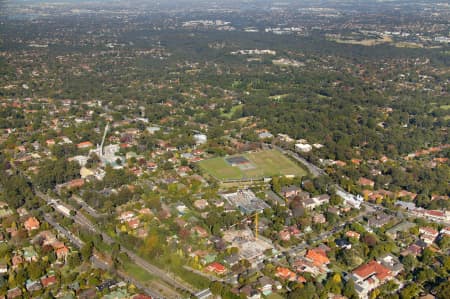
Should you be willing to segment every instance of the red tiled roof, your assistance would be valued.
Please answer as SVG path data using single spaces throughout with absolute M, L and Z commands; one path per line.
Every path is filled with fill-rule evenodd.
M 384 266 L 377 262 L 373 260 L 373 261 L 359 267 L 353 271 L 353 275 L 354 274 L 364 279 L 368 278 L 369 276 L 374 275 L 376 276 L 378 280 L 382 281 L 389 277 L 391 274 L 390 270 Z
M 421 233 L 423 233 L 436 236 L 438 235 L 438 231 L 430 227 L 422 227 L 419 229 Z
M 221 264 L 217 262 L 214 262 L 212 263 L 206 267 L 206 270 L 210 272 L 214 272 L 218 274 L 221 274 L 226 272 L 226 267 Z
M 192 231 L 196 233 L 201 237 L 206 237 L 208 236 L 208 232 L 203 228 L 199 226 L 196 226 L 192 228 Z
M 129 222 L 127 222 L 130 228 L 134 228 L 133 229 L 138 227 L 140 223 L 139 219 L 138 218 L 134 218 L 129 220 L 127 221 Z
M 84 148 L 91 147 L 93 146 L 92 142 L 88 141 L 84 141 L 86 142 L 82 142 L 78 144 L 77 143 L 77 148 Z
M 432 216 L 441 217 L 445 217 L 445 213 L 441 211 L 433 210 L 426 210 L 425 213 Z
M 330 262 L 324 251 L 317 248 L 316 249 L 312 249 L 307 251 L 306 258 L 307 258 L 313 261 L 313 263 L 317 266 L 324 266 L 322 265 L 327 264 Z
M 374 186 L 374 181 L 371 180 L 366 178 L 361 177 L 360 179 L 359 177 L 358 183 L 359 185 L 366 186 Z
M 68 187 L 71 188 L 78 188 L 83 186 L 85 182 L 84 179 L 80 178 L 81 179 L 75 179 L 68 182 Z
M 336 165 L 342 167 L 347 165 L 347 163 L 343 161 L 337 160 L 333 163 Z
M 296 274 L 287 268 L 281 267 L 277 267 L 276 272 L 276 276 L 280 277 L 284 279 L 294 280 L 296 278 Z
M 40 224 L 38 220 L 34 217 L 30 217 L 25 221 L 24 225 L 27 230 L 33 230 L 38 229 Z
M 41 278 L 41 282 L 44 287 L 46 287 L 54 284 L 57 283 L 57 279 L 56 276 L 52 275 L 54 276 L 44 277 L 46 278 Z

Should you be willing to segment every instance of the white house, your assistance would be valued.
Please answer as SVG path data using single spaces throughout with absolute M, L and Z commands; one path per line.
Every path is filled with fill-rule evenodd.
M 207 142 L 207 136 L 204 134 L 195 134 L 194 137 L 194 139 L 197 145 L 204 144 Z
M 295 148 L 297 151 L 304 152 L 310 152 L 312 150 L 312 146 L 309 144 L 297 143 L 296 145 L 295 143 Z

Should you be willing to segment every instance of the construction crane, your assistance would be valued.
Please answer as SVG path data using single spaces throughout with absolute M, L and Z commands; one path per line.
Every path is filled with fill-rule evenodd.
M 253 215 L 255 218 L 254 226 L 256 227 L 254 227 L 255 233 L 255 240 L 259 239 L 258 238 L 259 230 L 258 224 L 259 226 L 259 214 L 258 212 Z
M 262 212 L 257 212 L 254 214 L 246 216 L 243 220 L 239 221 L 241 222 L 236 223 L 229 227 L 230 228 L 232 228 L 237 225 L 249 220 L 250 219 L 254 217 L 254 232 L 255 238 L 257 241 L 259 234 L 259 214 Z

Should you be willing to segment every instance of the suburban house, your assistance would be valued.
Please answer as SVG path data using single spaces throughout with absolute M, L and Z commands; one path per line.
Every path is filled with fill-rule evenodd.
M 38 255 L 33 246 L 29 246 L 24 248 L 23 249 L 23 256 L 25 261 L 28 262 L 34 262 L 38 260 Z
M 195 205 L 193 206 L 200 210 L 204 210 L 209 204 L 207 203 L 209 202 L 204 199 L 199 199 L 195 201 L 193 205 Z
M 69 253 L 69 249 L 65 246 L 63 242 L 58 241 L 54 241 L 56 242 L 53 242 L 51 246 L 52 246 L 55 252 L 58 259 L 60 259 L 65 260 Z
M 301 192 L 301 188 L 300 188 L 296 186 L 290 185 L 292 186 L 286 186 L 281 188 L 281 193 L 283 197 L 287 198 L 291 198 L 297 196 Z
M 360 234 L 354 231 L 348 231 L 345 233 L 346 237 L 350 238 L 354 238 L 359 240 L 360 236 Z
M 289 233 L 288 229 L 285 229 L 279 232 L 279 239 L 283 241 L 289 241 L 291 238 L 290 231 Z
M 44 288 L 46 288 L 53 285 L 57 283 L 57 279 L 55 275 L 49 275 L 51 276 L 42 277 L 40 281 Z
M 320 194 L 322 195 L 315 196 L 312 198 L 319 206 L 321 205 L 328 204 L 330 199 L 330 196 L 327 194 Z
M 26 290 L 31 293 L 32 292 L 38 291 L 42 289 L 42 286 L 40 282 L 38 281 L 27 280 L 25 286 Z
M 323 224 L 327 221 L 326 220 L 325 216 L 321 213 L 317 214 L 315 214 L 312 218 L 313 223 Z
M 222 275 L 226 273 L 227 271 L 226 267 L 221 264 L 217 262 L 213 262 L 205 268 L 206 271 L 216 273 L 214 274 Z
M 375 183 L 375 182 L 369 179 L 361 177 L 360 179 L 359 177 L 358 183 L 359 185 L 373 188 Z
M 330 263 L 330 261 L 327 256 L 325 251 L 321 249 L 317 248 L 313 249 L 308 250 L 305 256 L 308 259 L 313 262 L 314 265 L 318 267 L 323 267 Z
M 24 262 L 23 258 L 20 254 L 16 254 L 12 257 L 11 261 L 13 270 L 14 269 L 15 269 L 19 267 Z
M 260 293 L 256 290 L 250 285 L 246 285 L 239 289 L 239 292 L 240 294 L 245 296 L 245 298 L 250 299 L 260 299 L 261 297 Z
M 38 220 L 34 217 L 30 217 L 24 222 L 24 226 L 27 231 L 30 232 L 30 231 L 39 229 L 40 224 Z
M 238 254 L 233 254 L 224 258 L 224 262 L 227 266 L 231 267 L 237 264 L 240 260 L 240 258 Z
M 368 219 L 368 224 L 370 227 L 379 228 L 387 224 L 392 220 L 393 220 L 393 217 L 384 213 L 378 213 Z
M 420 227 L 419 230 L 420 236 L 423 241 L 428 244 L 432 244 L 436 239 L 438 237 L 439 233 L 438 231 L 430 227 Z
M 305 272 L 310 273 L 315 276 L 321 275 L 322 274 L 326 272 L 323 268 L 318 267 L 310 260 L 305 257 L 301 257 L 298 259 L 292 264 L 296 271 L 296 272 L 301 273 Z
M 191 231 L 194 235 L 195 234 L 200 237 L 205 238 L 209 235 L 207 231 L 207 230 L 202 227 L 198 226 L 196 226 L 191 229 Z
M 415 224 L 407 221 L 404 221 L 394 226 L 386 231 L 386 235 L 395 240 L 396 239 L 398 238 L 400 233 L 405 232 L 409 232 L 410 229 L 416 226 Z
M 272 293 L 272 289 L 274 284 L 274 281 L 270 278 L 266 276 L 263 276 L 258 279 L 258 282 L 260 286 L 260 291 L 266 296 L 270 295 Z
M 296 280 L 296 274 L 287 268 L 281 267 L 277 267 L 275 276 L 276 276 L 285 280 L 293 281 Z
M 440 234 L 443 236 L 450 236 L 450 227 L 446 227 L 442 229 L 441 228 Z
M 8 273 L 8 265 L 5 263 L 0 263 L 0 274 L 4 274 Z
M 387 281 L 393 278 L 391 271 L 387 267 L 376 261 L 373 260 L 368 263 L 360 266 L 351 272 L 350 277 L 355 283 L 355 289 L 358 294 L 361 298 L 368 298 L 369 292 L 383 284 Z
M 17 287 L 12 289 L 11 289 L 7 291 L 7 298 L 10 299 L 18 298 L 18 297 L 22 296 L 22 292 L 21 288 Z
M 138 228 L 140 224 L 140 220 L 136 217 L 134 218 L 133 218 L 127 221 L 128 226 L 132 229 L 134 229 Z
M 399 274 L 404 269 L 403 265 L 396 256 L 395 256 L 391 254 L 388 254 L 384 256 L 377 259 L 377 261 L 390 270 L 393 276 L 395 276 Z
M 128 221 L 135 217 L 135 213 L 131 211 L 124 211 L 126 212 L 122 212 L 118 218 L 121 223 Z
M 84 149 L 93 147 L 93 143 L 89 141 L 85 141 L 85 142 L 78 143 L 77 146 L 78 149 Z
M 47 140 L 46 141 L 46 145 L 49 147 L 54 146 L 56 143 L 54 139 L 49 139 Z

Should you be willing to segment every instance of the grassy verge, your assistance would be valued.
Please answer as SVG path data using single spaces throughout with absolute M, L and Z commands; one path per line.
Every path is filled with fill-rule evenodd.
M 122 264 L 124 271 L 139 281 L 144 282 L 150 281 L 155 279 L 155 277 L 143 269 L 132 262 L 126 261 L 125 260 Z

